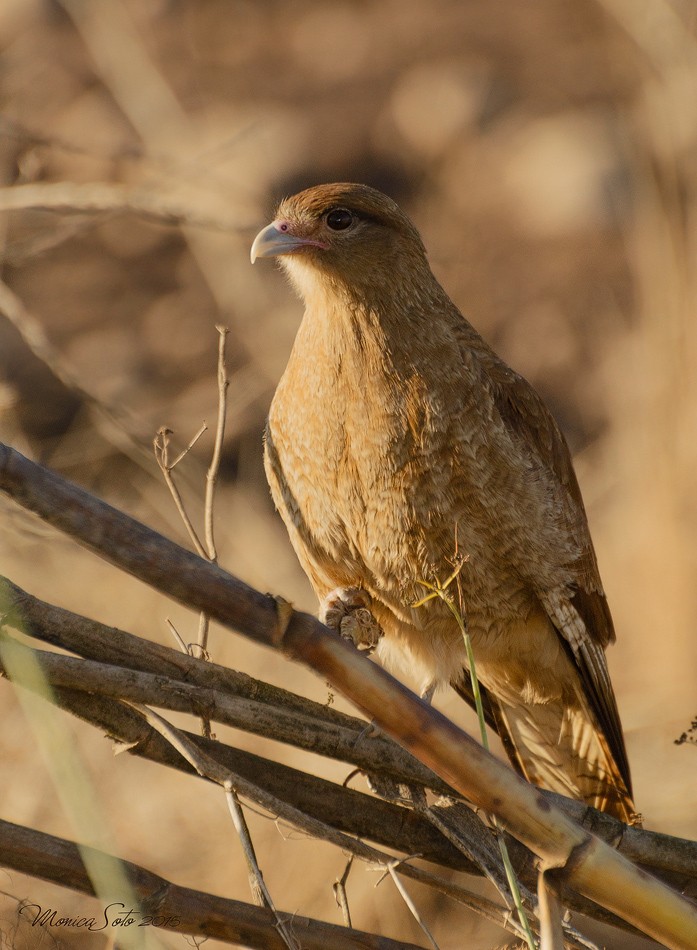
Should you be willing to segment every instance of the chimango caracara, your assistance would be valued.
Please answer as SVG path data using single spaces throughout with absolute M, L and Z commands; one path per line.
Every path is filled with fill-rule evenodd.
M 467 696 L 469 678 L 462 636 L 446 605 L 437 599 L 416 607 L 426 592 L 421 582 L 449 575 L 456 541 L 465 561 L 460 574 L 463 604 L 489 720 L 494 724 L 515 767 L 533 783 L 584 801 L 630 822 L 634 814 L 625 744 L 603 649 L 615 638 L 580 493 L 564 438 L 535 390 L 498 358 L 452 303 L 431 272 L 418 231 L 392 200 L 363 184 L 333 184 L 314 187 L 280 203 L 275 220 L 255 237 L 251 258 L 277 256 L 306 305 L 291 357 L 270 408 L 264 460 L 271 491 L 300 560 L 320 600 L 322 620 L 363 645 L 373 646 L 382 632 L 378 653 L 419 673 L 424 693 L 448 683 Z

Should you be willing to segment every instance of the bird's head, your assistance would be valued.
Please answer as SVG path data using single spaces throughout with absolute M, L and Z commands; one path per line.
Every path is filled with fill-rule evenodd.
M 380 192 L 363 184 L 341 183 L 315 186 L 282 201 L 277 210 L 275 220 L 256 235 L 251 250 L 252 263 L 258 257 L 277 257 L 306 301 L 317 293 L 318 285 L 331 291 L 369 299 L 383 294 L 388 287 L 396 289 L 405 279 L 412 280 L 428 268 L 424 247 L 417 230 L 395 202 Z

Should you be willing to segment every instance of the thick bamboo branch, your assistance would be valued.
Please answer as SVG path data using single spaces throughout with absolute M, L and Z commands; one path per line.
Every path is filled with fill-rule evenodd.
M 133 678 L 131 700 L 154 704 L 158 694 L 165 708 L 197 711 L 192 704 L 197 695 L 202 706 L 211 708 L 208 691 L 240 701 L 228 705 L 229 724 L 326 756 L 348 762 L 369 773 L 412 785 L 422 785 L 447 794 L 453 791 L 419 761 L 382 735 L 361 742 L 365 721 L 241 673 L 188 655 L 39 600 L 1 576 L 3 610 L 9 611 L 6 618 L 34 638 L 99 662 L 98 670 L 78 666 L 74 660 L 61 664 L 65 657 L 45 662 L 44 671 L 54 685 L 79 688 L 100 680 L 104 694 L 117 695 L 117 687 L 110 688 L 118 667 L 166 678 L 162 693 L 148 692 L 154 679 L 143 680 L 139 688 Z M 543 794 L 570 815 L 574 821 L 598 835 L 635 863 L 640 863 L 660 874 L 665 872 L 677 877 L 676 883 L 693 895 L 697 890 L 697 842 L 621 824 L 616 818 L 550 791 Z M 163 701 L 168 689 L 181 705 Z M 201 688 L 201 693 L 189 688 L 180 693 L 176 684 Z M 257 729 L 258 717 L 262 717 L 263 729 Z
M 270 812 L 271 816 L 292 822 L 302 832 L 314 835 L 318 824 L 323 826 L 324 838 L 378 866 L 386 860 L 386 855 L 365 845 L 362 839 L 367 838 L 407 854 L 401 866 L 402 874 L 433 888 L 501 927 L 518 933 L 506 908 L 406 861 L 416 856 L 475 874 L 480 870 L 456 852 L 449 853 L 449 845 L 416 818 L 415 813 L 261 757 L 178 729 L 179 736 L 198 757 L 215 764 L 218 775 L 235 773 L 240 791 Z M 77 690 L 54 688 L 51 698 L 60 707 L 101 728 L 120 743 L 127 752 L 190 774 L 197 774 L 211 781 L 216 781 L 215 775 L 208 775 L 150 725 L 140 713 L 129 705 Z M 14 644 L 13 650 L 27 649 Z M 607 922 L 617 924 L 615 917 Z
M 143 914 L 152 916 L 152 925 L 161 926 L 158 921 L 169 921 L 168 930 L 178 933 L 210 937 L 234 944 L 264 950 L 286 950 L 286 945 L 277 932 L 277 915 L 267 909 L 179 886 L 135 864 L 122 862 Z M 40 878 L 88 895 L 95 895 L 77 845 L 72 842 L 0 820 L 0 865 Z M 279 913 L 287 927 L 306 950 L 352 950 L 359 948 L 371 950 L 419 950 L 414 945 L 326 923 L 294 914 Z M 122 895 L 101 895 L 117 902 Z M 98 918 L 96 927 L 102 923 Z
M 371 840 L 407 855 L 418 855 L 428 861 L 472 874 L 482 874 L 481 868 L 468 860 L 415 811 L 387 802 L 216 741 L 185 733 L 186 737 L 227 769 L 240 772 L 247 780 L 294 807 L 346 833 Z M 192 774 L 194 769 L 153 731 L 129 706 L 92 692 L 93 679 L 90 675 L 74 689 L 64 685 L 79 678 L 80 660 L 37 652 L 36 658 L 53 689 L 53 701 L 62 708 L 105 731 L 131 754 Z M 605 923 L 634 931 L 627 923 L 571 891 L 563 895 L 566 906 Z M 470 902 L 462 888 L 439 880 L 438 889 L 502 926 L 506 925 L 495 905 L 477 898 Z M 518 873 L 532 885 L 536 876 L 530 853 L 512 839 L 508 842 L 516 848 L 515 862 Z M 432 883 L 432 875 L 406 864 L 401 872 L 425 883 Z M 476 827 L 479 819 L 472 813 L 468 834 L 476 847 L 485 829 Z M 94 663 L 108 676 L 109 667 Z
M 479 870 L 412 811 L 226 744 L 185 732 L 186 737 L 229 771 L 239 774 L 276 797 L 345 833 L 358 835 L 393 849 L 425 858 L 451 868 L 477 874 Z M 53 698 L 57 705 L 102 730 L 130 753 L 161 765 L 165 765 L 193 775 L 195 770 L 127 705 L 79 690 L 55 687 Z
M 555 868 L 570 886 L 675 950 L 697 944 L 697 906 L 633 865 L 599 839 L 579 827 L 535 788 L 524 781 L 443 716 L 312 618 L 257 592 L 218 567 L 203 560 L 5 446 L 0 446 L 0 487 L 21 503 L 107 560 L 186 605 L 203 610 L 222 623 L 315 669 L 388 733 L 477 806 L 496 815 L 511 834 L 540 856 L 543 868 Z
M 365 721 L 258 680 L 244 674 L 149 641 L 39 600 L 0 576 L 0 596 L 9 619 L 30 636 L 98 662 L 101 668 L 92 675 L 98 680 L 105 664 L 166 678 L 184 686 L 183 691 L 161 684 L 163 690 L 169 690 L 171 702 L 181 704 L 176 707 L 163 700 L 165 708 L 189 708 L 185 694 L 198 697 L 199 706 L 212 709 L 219 693 L 239 701 L 227 703 L 227 718 L 220 719 L 230 725 L 285 742 L 314 753 L 350 763 L 368 773 L 381 773 L 397 782 L 424 785 L 446 795 L 453 790 L 416 759 L 385 736 L 365 737 Z M 130 696 L 136 701 L 153 702 L 153 693 L 145 700 L 142 694 Z M 113 673 L 104 677 L 103 686 L 113 680 Z M 143 681 L 143 688 L 155 685 L 152 680 Z M 65 681 L 62 685 L 79 687 L 79 683 Z M 85 667 L 85 675 L 90 676 L 89 667 Z

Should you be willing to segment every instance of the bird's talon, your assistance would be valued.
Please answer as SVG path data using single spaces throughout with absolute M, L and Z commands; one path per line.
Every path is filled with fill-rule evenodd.
M 381 626 L 375 619 L 370 609 L 371 599 L 367 591 L 360 588 L 338 588 L 325 597 L 321 605 L 320 618 L 329 628 L 335 630 L 344 638 L 351 641 L 360 651 L 370 653 L 374 650 L 383 634 Z

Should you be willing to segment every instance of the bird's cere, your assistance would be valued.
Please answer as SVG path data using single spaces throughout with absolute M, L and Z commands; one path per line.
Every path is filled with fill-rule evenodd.
M 321 248 L 325 246 L 322 242 L 295 233 L 289 221 L 277 219 L 259 232 L 255 238 L 251 248 L 250 256 L 252 264 L 258 258 L 277 256 L 294 252 L 310 246 Z

